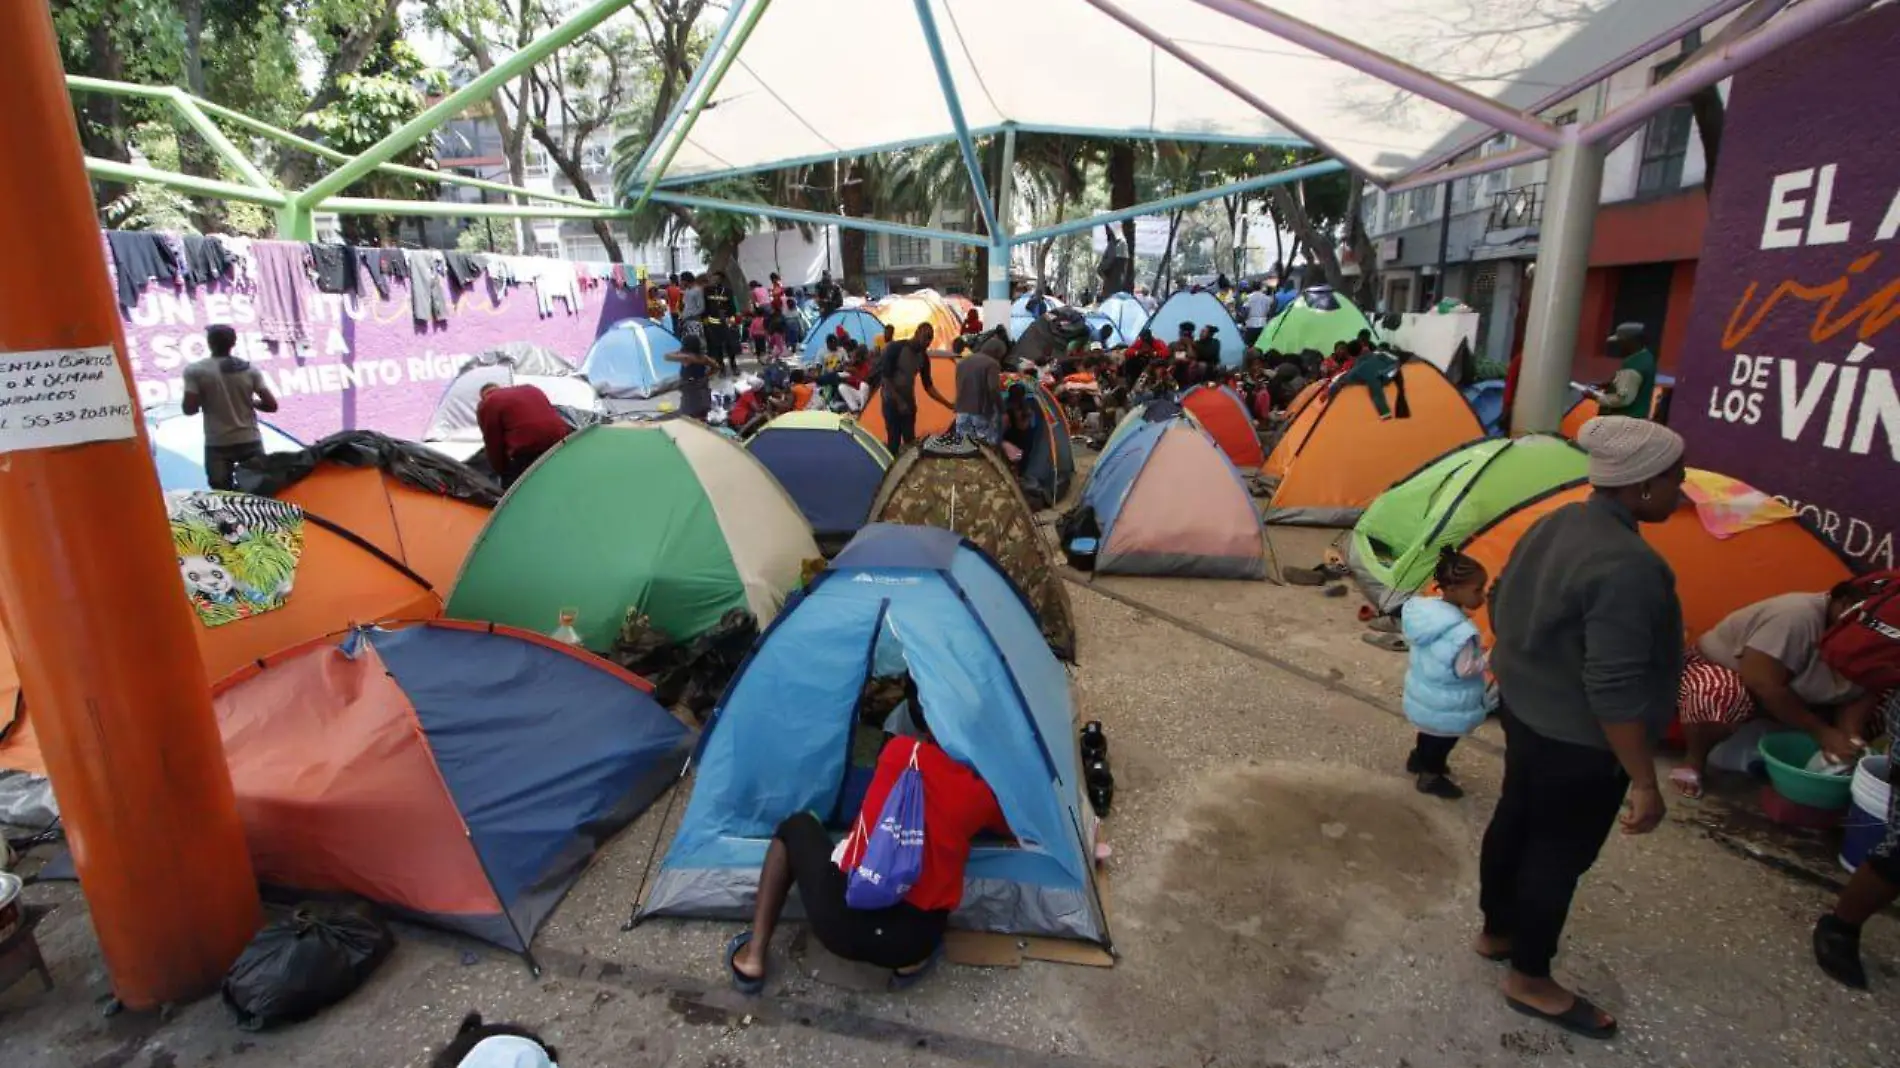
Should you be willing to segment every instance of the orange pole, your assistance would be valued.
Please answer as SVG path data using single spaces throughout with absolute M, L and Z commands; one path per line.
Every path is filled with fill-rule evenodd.
M 0 143 L 9 147 L 0 175 L 0 259 L 0 605 L 18 657 L 21 680 L 114 992 L 127 1008 L 147 1009 L 210 992 L 255 931 L 262 917 L 255 882 L 170 537 L 167 516 L 149 454 L 49 10 L 41 0 L 0 1 Z

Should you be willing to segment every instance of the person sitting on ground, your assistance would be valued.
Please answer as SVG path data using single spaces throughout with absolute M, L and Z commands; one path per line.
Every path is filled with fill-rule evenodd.
M 905 989 L 918 982 L 941 958 L 948 917 L 962 902 L 965 869 L 974 837 L 987 832 L 1011 833 L 995 796 L 980 775 L 936 744 L 914 680 L 905 676 L 904 693 L 916 737 L 894 737 L 885 744 L 858 817 L 837 861 L 832 841 L 820 819 L 807 811 L 789 816 L 778 825 L 761 870 L 752 927 L 731 939 L 725 955 L 732 986 L 746 995 L 762 993 L 767 975 L 769 944 L 794 884 L 813 936 L 837 957 L 892 970 L 892 989 Z M 875 828 L 883 817 L 886 801 L 901 775 L 914 763 L 923 781 L 923 861 L 917 881 L 897 904 L 881 909 L 855 909 L 846 901 L 850 877 L 866 851 L 867 828 Z
M 1033 443 L 1035 431 L 1034 402 L 1030 399 L 1027 385 L 1020 381 L 1010 383 L 1004 395 L 1004 413 L 1002 435 L 1005 456 L 1014 468 L 1020 470 Z
M 1130 404 L 1141 404 L 1158 397 L 1171 396 L 1176 389 L 1173 362 L 1167 358 L 1152 360 L 1130 388 Z
M 845 357 L 839 394 L 849 410 L 854 413 L 862 411 L 871 390 L 875 367 L 868 348 L 859 344 L 853 339 L 845 343 Z
M 505 488 L 513 485 L 537 459 L 564 440 L 572 428 L 539 388 L 528 384 L 506 386 L 492 382 L 481 387 L 476 413 L 487 461 Z
M 1209 380 L 1219 373 L 1222 362 L 1221 344 L 1214 324 L 1202 326 L 1194 344 L 1193 354 L 1196 361 L 1202 365 L 1201 376 L 1203 380 Z
M 1701 797 L 1709 752 L 1744 723 L 1764 713 L 1781 725 L 1809 733 L 1830 760 L 1844 762 L 1856 758 L 1878 707 L 1880 695 L 1866 693 L 1822 661 L 1818 649 L 1822 635 L 1856 599 L 1851 583 L 1843 582 L 1829 592 L 1795 592 L 1772 597 L 1738 609 L 1706 633 L 1686 653 L 1677 704 L 1687 749 L 1683 762 L 1670 773 L 1670 783 L 1687 798 Z
M 1321 376 L 1329 379 L 1343 372 L 1350 365 L 1350 356 L 1348 352 L 1348 344 L 1345 340 L 1336 341 L 1331 355 L 1325 359 L 1321 366 Z
M 748 435 L 768 418 L 766 401 L 770 388 L 762 383 L 749 389 L 741 389 L 728 412 L 728 426 L 743 437 Z
M 811 407 L 816 387 L 809 382 L 806 370 L 802 368 L 794 368 L 789 375 L 790 411 L 804 411 Z
M 1195 355 L 1195 323 L 1184 320 L 1179 327 L 1177 337 L 1169 346 L 1168 350 L 1171 356 L 1176 359 L 1193 359 Z
M 981 315 L 977 308 L 973 307 L 967 311 L 962 324 L 962 330 L 965 335 L 973 335 L 982 333 L 983 327 Z
M 1448 800 L 1460 799 L 1465 793 L 1449 776 L 1447 761 L 1459 738 L 1469 734 L 1483 723 L 1492 705 L 1486 694 L 1487 657 L 1482 648 L 1479 632 L 1467 615 L 1484 607 L 1488 574 L 1478 561 L 1448 546 L 1442 547 L 1433 575 L 1441 596 L 1414 595 L 1401 608 L 1402 631 L 1410 649 L 1403 696 L 1404 713 L 1417 731 L 1415 745 L 1406 762 L 1406 771 L 1415 775 L 1417 791 Z

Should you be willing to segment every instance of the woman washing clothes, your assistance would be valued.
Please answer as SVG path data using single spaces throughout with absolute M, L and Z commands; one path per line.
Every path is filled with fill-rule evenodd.
M 761 872 L 752 928 L 732 938 L 725 954 L 732 985 L 743 994 L 760 994 L 766 980 L 769 944 L 792 887 L 796 884 L 812 933 L 833 955 L 892 970 L 892 989 L 906 989 L 927 974 L 941 958 L 949 915 L 961 904 L 965 870 L 974 837 L 984 832 L 1010 833 L 995 795 L 974 770 L 956 760 L 935 743 L 913 679 L 904 677 L 904 693 L 915 737 L 895 736 L 885 744 L 854 828 L 836 859 L 831 838 L 819 818 L 807 811 L 788 816 L 777 828 Z M 879 824 L 888 796 L 914 760 L 923 781 L 924 835 L 922 867 L 914 885 L 894 906 L 872 909 L 855 908 L 846 902 L 849 879 L 865 851 L 866 829 Z
M 1709 751 L 1749 720 L 1765 714 L 1785 727 L 1809 732 L 1831 762 L 1849 763 L 1858 755 L 1878 707 L 1878 694 L 1867 694 L 1823 662 L 1818 651 L 1821 637 L 1853 602 L 1853 589 L 1845 582 L 1828 592 L 1798 592 L 1772 597 L 1737 610 L 1704 635 L 1688 650 L 1680 684 L 1678 711 L 1686 740 L 1686 758 L 1670 775 L 1671 784 L 1685 797 L 1700 798 Z

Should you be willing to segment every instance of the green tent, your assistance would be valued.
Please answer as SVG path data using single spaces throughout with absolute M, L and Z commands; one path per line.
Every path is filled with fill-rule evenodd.
M 1273 350 L 1293 357 L 1310 348 L 1326 356 L 1331 354 L 1337 342 L 1354 340 L 1362 330 L 1371 330 L 1371 322 L 1344 294 L 1328 290 L 1321 292 L 1310 290 L 1302 293 L 1267 323 L 1253 347 L 1262 352 Z
M 803 562 L 821 557 L 807 521 L 762 464 L 739 445 L 694 420 L 674 419 L 661 422 L 600 425 L 579 430 L 531 467 L 496 508 L 464 564 L 445 613 L 453 619 L 499 622 L 545 634 L 555 630 L 565 609 L 577 613 L 573 625 L 587 648 L 600 653 L 610 649 L 628 608 L 637 608 L 671 639 L 682 642 L 709 630 L 731 608 L 747 608 L 764 628 L 799 582 Z
M 1392 611 L 1413 593 L 1429 583 L 1441 547 L 1459 545 L 1479 529 L 1525 501 L 1586 476 L 1587 460 L 1583 450 L 1559 436 L 1533 435 L 1512 439 L 1485 439 L 1437 457 L 1378 496 L 1365 511 L 1353 529 L 1348 564 L 1369 601 L 1382 612 Z

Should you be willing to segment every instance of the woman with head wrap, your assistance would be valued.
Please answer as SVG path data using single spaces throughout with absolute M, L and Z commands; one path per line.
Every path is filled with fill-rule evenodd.
M 1524 534 L 1503 569 L 1491 603 L 1495 644 L 1490 663 L 1499 683 L 1506 750 L 1503 787 L 1482 847 L 1480 903 L 1485 923 L 1475 949 L 1489 959 L 1511 963 L 1502 988 L 1509 1007 L 1588 1038 L 1608 1038 L 1617 1030 L 1614 1018 L 1551 979 L 1550 967 L 1577 883 L 1593 863 L 1628 797 L 1621 823 L 1625 835 L 1652 831 L 1665 815 L 1652 748 L 1673 716 L 1682 654 L 1682 618 L 1672 570 L 1638 533 L 1638 523 L 1662 523 L 1677 509 L 1683 477 L 1683 439 L 1662 425 L 1625 417 L 1602 417 L 1587 422 L 1577 438 L 1589 456 L 1590 499 L 1552 512 Z

